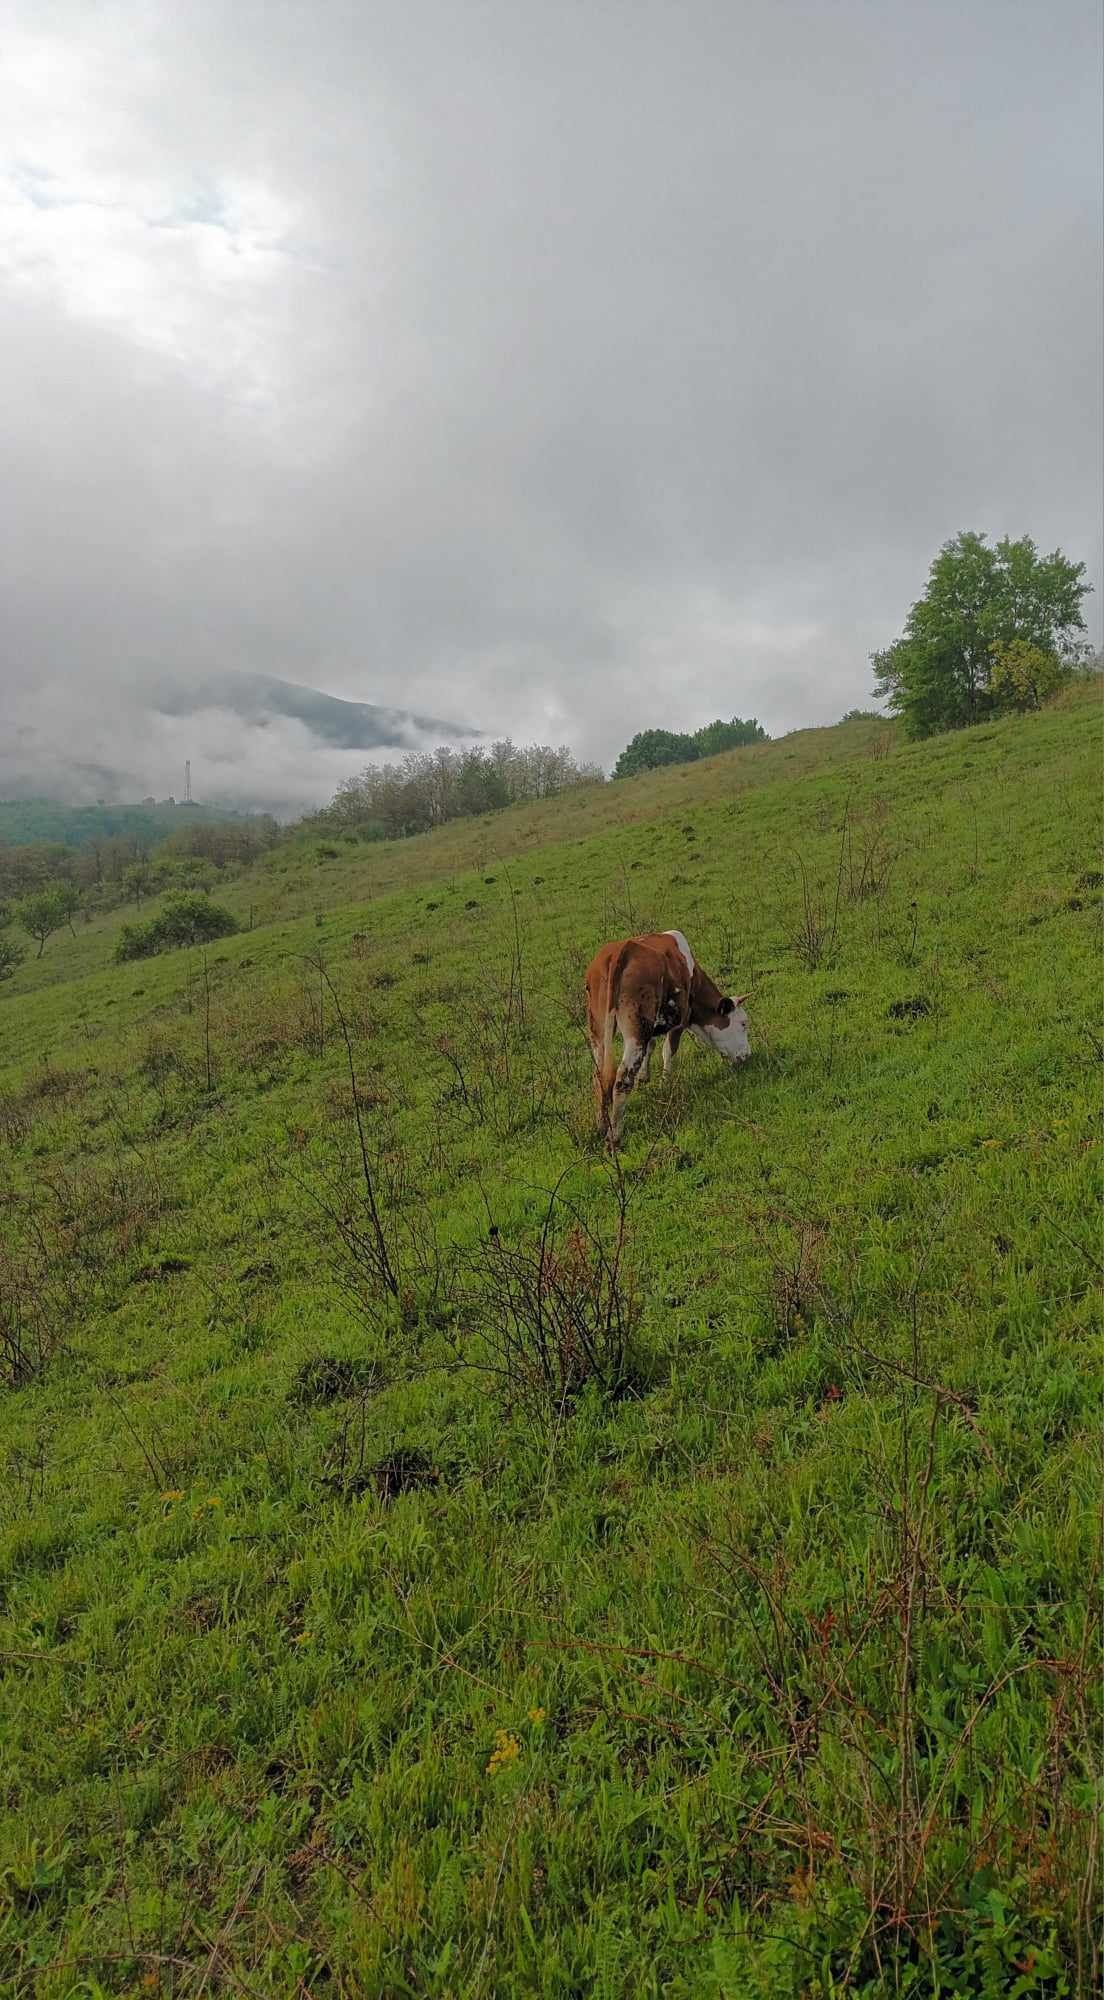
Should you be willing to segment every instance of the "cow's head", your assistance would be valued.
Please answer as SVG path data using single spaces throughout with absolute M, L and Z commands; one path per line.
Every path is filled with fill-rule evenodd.
M 750 1054 L 750 1046 L 747 1016 L 744 1004 L 745 995 L 732 998 L 722 998 L 711 1016 L 701 1024 L 701 1032 L 707 1043 L 727 1060 L 735 1064 L 745 1061 Z

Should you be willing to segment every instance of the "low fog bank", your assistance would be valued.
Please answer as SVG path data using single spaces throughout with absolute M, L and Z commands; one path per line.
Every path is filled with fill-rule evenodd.
M 168 713 L 122 682 L 93 690 L 24 688 L 7 697 L 0 741 L 0 798 L 44 797 L 74 804 L 137 802 L 146 797 L 185 797 L 185 764 L 190 759 L 192 796 L 201 802 L 270 813 L 284 821 L 326 804 L 341 783 L 361 769 L 446 743 L 455 748 L 472 741 L 477 732 L 419 721 L 395 711 L 377 710 L 386 732 L 386 741 L 334 744 L 295 716 L 258 713 L 244 719 L 237 706 L 215 701 L 186 713 Z

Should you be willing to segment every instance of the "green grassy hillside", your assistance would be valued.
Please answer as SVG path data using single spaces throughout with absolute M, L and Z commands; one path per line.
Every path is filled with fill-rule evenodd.
M 794 732 L 784 738 L 690 766 L 675 767 L 616 784 L 576 785 L 554 798 L 473 819 L 458 819 L 425 836 L 364 845 L 354 837 L 342 838 L 305 829 L 293 830 L 260 864 L 219 875 L 213 893 L 247 926 L 268 927 L 284 919 L 325 914 L 355 904 L 362 907 L 403 889 L 475 873 L 548 845 L 629 828 L 707 801 L 731 800 L 779 779 L 827 769 L 858 757 L 884 754 L 897 738 L 894 724 L 859 722 L 833 728 Z M 81 914 L 74 934 L 57 933 L 42 960 L 31 959 L 8 991 L 28 993 L 108 964 L 122 925 L 136 915 L 133 907 Z M 157 905 L 148 897 L 143 904 L 143 915 Z
M 510 1996 L 1086 1995 L 1098 1986 L 1099 1507 L 1100 713 L 1094 688 L 1041 715 L 915 746 L 860 722 L 380 848 L 283 848 L 225 895 L 256 927 L 209 950 L 114 967 L 114 918 L 57 939 L 0 996 L 0 1586 L 0 1991 L 17 1995 Z M 631 1100 L 619 1166 L 594 1143 L 581 971 L 605 937 L 680 925 L 708 970 L 748 996 L 755 1057 L 735 1074 L 693 1049 Z

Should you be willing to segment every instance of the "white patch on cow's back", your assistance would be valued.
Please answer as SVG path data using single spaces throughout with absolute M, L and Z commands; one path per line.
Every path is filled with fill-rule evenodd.
M 684 935 L 678 930 L 671 929 L 663 934 L 672 937 L 676 944 L 686 967 L 688 976 L 692 979 L 695 968 L 695 961 L 690 947 Z

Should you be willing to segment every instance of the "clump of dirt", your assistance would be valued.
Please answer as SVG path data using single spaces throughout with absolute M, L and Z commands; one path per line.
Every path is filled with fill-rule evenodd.
M 415 1448 L 398 1448 L 376 1463 L 334 1475 L 325 1482 L 346 1499 L 355 1499 L 367 1493 L 374 1493 L 381 1502 L 389 1503 L 403 1493 L 433 1488 L 441 1484 L 441 1472 L 425 1453 Z
M 191 1268 L 189 1259 L 175 1255 L 168 1255 L 143 1265 L 134 1274 L 133 1283 L 159 1282 L 169 1277 L 185 1272 Z
M 886 1011 L 891 1019 L 915 1019 L 931 1014 L 931 1003 L 925 996 L 921 995 L 892 1002 Z
M 321 1355 L 312 1357 L 300 1366 L 289 1394 L 289 1401 L 301 1405 L 325 1406 L 370 1390 L 377 1385 L 379 1378 L 374 1364 L 357 1359 Z

